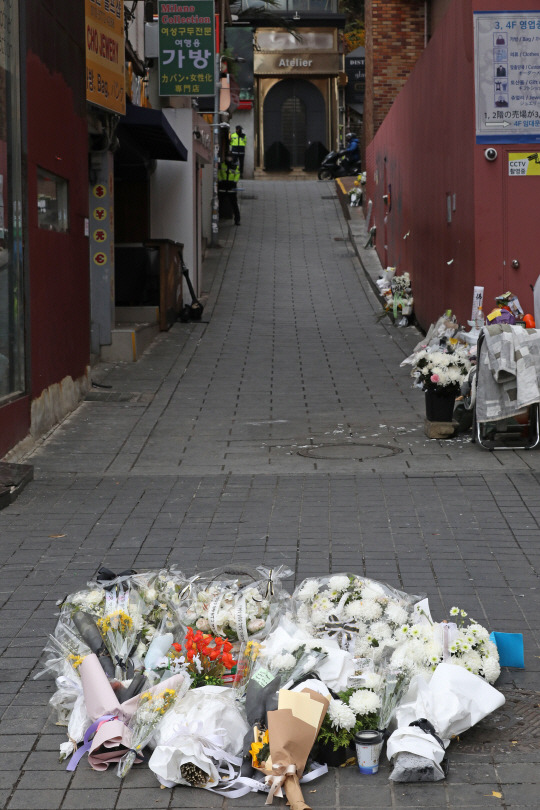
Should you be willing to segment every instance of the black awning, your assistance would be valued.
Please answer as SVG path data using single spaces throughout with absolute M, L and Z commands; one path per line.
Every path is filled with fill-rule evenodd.
M 120 122 L 120 141 L 122 141 L 121 133 L 124 128 L 128 131 L 130 138 L 136 142 L 139 148 L 145 151 L 150 159 L 159 159 L 183 161 L 187 160 L 188 151 L 161 110 L 140 107 L 128 104 L 125 115 Z

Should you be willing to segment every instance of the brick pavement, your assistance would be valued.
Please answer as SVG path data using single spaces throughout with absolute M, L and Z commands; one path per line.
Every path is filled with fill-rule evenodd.
M 179 324 L 160 336 L 137 364 L 99 365 L 93 371 L 93 380 L 111 389 L 96 388 L 89 399 L 23 459 L 35 464 L 35 478 L 13 505 L 0 512 L 1 610 L 0 706 L 0 803 L 9 810 L 184 807 L 261 808 L 264 798 L 256 795 L 228 802 L 200 790 L 161 790 L 148 770 L 133 771 L 122 786 L 114 773 L 94 774 L 83 764 L 71 776 L 55 758 L 64 730 L 53 725 L 47 703 L 53 687 L 47 679 L 32 680 L 47 633 L 54 628 L 55 601 L 82 584 L 104 563 L 112 568 L 144 568 L 176 563 L 188 573 L 226 562 L 290 564 L 298 581 L 309 574 L 355 570 L 413 592 L 427 592 L 437 619 L 456 603 L 491 629 L 524 632 L 527 670 L 504 672 L 499 683 L 513 694 L 520 689 L 535 706 L 540 655 L 537 630 L 540 517 L 538 452 L 491 454 L 461 439 L 448 442 L 427 441 L 422 434 L 423 401 L 399 363 L 419 338 L 412 330 L 397 330 L 386 320 L 376 321 L 379 306 L 357 257 L 368 271 L 376 271 L 375 255 L 352 243 L 331 184 L 245 181 L 241 228 L 222 227 L 221 247 L 209 252 L 205 270 L 206 304 L 202 323 Z M 527 728 L 511 717 L 501 719 L 501 743 L 483 744 L 482 732 L 452 745 L 449 780 L 438 785 L 391 785 L 386 764 L 377 776 L 360 778 L 355 770 L 334 771 L 305 792 L 315 809 L 359 807 L 411 808 L 537 807 L 536 786 L 540 750 Z

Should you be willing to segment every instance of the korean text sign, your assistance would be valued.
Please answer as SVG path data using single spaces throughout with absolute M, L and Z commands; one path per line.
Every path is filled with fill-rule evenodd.
M 194 0 L 191 4 L 172 3 L 161 0 L 158 4 L 159 46 L 159 96 L 213 96 L 215 92 L 215 21 L 213 0 Z
M 540 11 L 474 12 L 475 38 L 476 139 L 478 143 L 532 143 L 540 141 Z
M 117 113 L 125 114 L 125 52 L 124 29 L 124 5 L 122 0 L 85 0 L 86 79 L 86 99 L 90 102 Z

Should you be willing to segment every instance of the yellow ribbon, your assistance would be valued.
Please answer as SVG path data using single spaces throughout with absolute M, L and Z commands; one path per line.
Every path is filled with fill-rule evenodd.
M 282 795 L 279 792 L 287 777 L 296 774 L 296 764 L 291 764 L 287 766 L 281 763 L 276 763 L 272 765 L 272 774 L 266 776 L 265 780 L 266 784 L 270 786 L 270 790 L 265 804 L 267 805 L 272 804 L 274 795 Z

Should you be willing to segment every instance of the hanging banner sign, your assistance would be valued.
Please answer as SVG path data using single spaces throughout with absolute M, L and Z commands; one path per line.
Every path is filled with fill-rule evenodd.
M 540 11 L 474 12 L 475 56 L 476 123 L 476 143 L 540 143 Z
M 215 37 L 215 16 L 213 0 L 195 0 L 189 4 L 158 1 L 159 49 L 159 96 L 213 96 L 215 92 L 215 64 L 216 60 Z
M 126 105 L 125 96 L 125 51 L 124 28 L 124 5 L 122 0 L 85 0 L 86 83 L 86 95 L 87 101 L 120 114 L 125 114 Z

